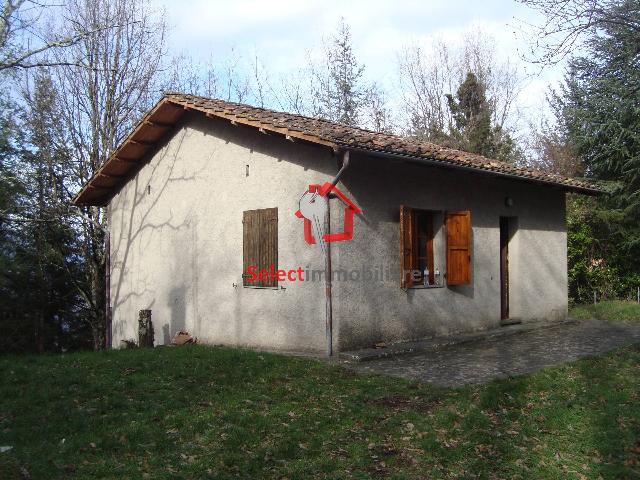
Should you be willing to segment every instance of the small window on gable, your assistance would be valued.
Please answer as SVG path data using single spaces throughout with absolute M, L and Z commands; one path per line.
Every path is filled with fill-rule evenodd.
M 440 231 L 442 224 L 442 212 L 416 209 L 402 205 L 400 214 L 401 258 L 401 288 L 408 288 L 423 286 L 438 286 L 442 284 L 441 264 L 443 256 L 441 253 L 442 249 L 442 236 Z
M 277 287 L 277 278 L 276 273 L 278 269 L 278 208 L 266 208 L 268 209 L 251 210 L 243 212 L 243 286 L 264 287 Z M 248 272 L 254 272 L 261 277 L 252 280 Z M 267 274 L 260 275 L 261 272 L 267 272 Z

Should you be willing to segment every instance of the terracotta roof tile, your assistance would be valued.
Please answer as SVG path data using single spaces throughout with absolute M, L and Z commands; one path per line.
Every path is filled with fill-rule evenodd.
M 162 124 L 175 124 L 186 111 L 196 111 L 212 117 L 218 117 L 324 145 L 336 149 L 346 148 L 385 155 L 397 155 L 426 160 L 447 167 L 464 167 L 480 172 L 484 171 L 557 186 L 574 191 L 595 194 L 601 191 L 588 181 L 566 177 L 517 166 L 479 155 L 449 148 L 423 141 L 349 126 L 320 119 L 228 102 L 220 100 L 178 93 L 167 93 L 153 109 L 148 113 L 103 166 L 80 191 L 73 202 L 79 204 L 105 205 L 122 187 L 130 176 L 142 167 L 146 154 L 143 150 L 138 158 L 130 158 L 130 170 L 122 174 L 122 165 L 118 166 L 117 175 L 112 174 L 117 170 L 113 166 L 127 146 L 148 135 L 149 121 L 157 123 L 152 128 L 166 129 L 156 141 L 160 141 L 170 129 Z M 122 180 L 109 180 L 108 185 L 103 182 L 108 178 Z

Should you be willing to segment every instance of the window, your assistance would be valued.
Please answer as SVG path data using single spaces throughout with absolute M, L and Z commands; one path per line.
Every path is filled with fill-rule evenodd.
M 402 264 L 402 288 L 408 288 L 417 285 L 434 285 L 435 276 L 434 259 L 434 217 L 437 212 L 413 209 L 402 205 L 401 210 Z
M 400 218 L 401 258 L 401 288 L 409 288 L 420 286 L 437 286 L 443 283 L 442 274 L 439 269 L 444 255 L 438 255 L 444 248 L 442 236 L 440 232 L 443 221 L 442 212 L 415 209 L 401 205 Z M 470 240 L 471 236 L 470 221 L 470 214 L 467 210 L 462 212 L 449 212 L 444 215 L 444 223 L 446 227 L 446 279 L 448 285 L 470 284 Z
M 251 210 L 243 212 L 243 286 L 264 287 L 277 287 L 278 253 L 278 208 L 266 208 L 268 209 Z

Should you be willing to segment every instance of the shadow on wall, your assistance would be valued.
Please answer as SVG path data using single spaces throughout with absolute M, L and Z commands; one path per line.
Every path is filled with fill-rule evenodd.
M 194 334 L 200 332 L 197 285 L 198 277 L 210 279 L 216 274 L 209 272 L 212 259 L 208 257 L 206 265 L 197 262 L 197 216 L 190 214 L 177 216 L 166 203 L 176 182 L 192 182 L 205 175 L 221 155 L 220 148 L 208 148 L 202 168 L 182 173 L 180 164 L 187 144 L 192 141 L 201 141 L 200 135 L 221 139 L 225 144 L 233 143 L 250 151 L 273 157 L 279 162 L 285 161 L 322 174 L 330 180 L 338 170 L 335 159 L 327 149 L 297 143 L 293 144 L 283 138 L 263 135 L 252 129 L 194 115 L 187 114 L 166 141 L 148 156 L 154 161 L 132 179 L 117 201 L 119 205 L 112 216 L 113 230 L 120 234 L 112 238 L 113 258 L 121 267 L 114 265 L 112 293 L 114 339 L 123 338 L 131 328 L 132 318 L 141 309 L 155 307 L 152 317 L 158 333 L 157 343 L 169 343 L 177 331 L 193 329 Z M 168 290 L 159 292 L 156 266 L 139 265 L 140 252 L 150 248 L 161 248 L 168 261 L 174 262 L 170 278 L 162 279 Z M 253 317 L 240 315 L 241 306 L 236 294 L 236 329 L 238 339 L 253 329 Z M 267 180 L 285 185 L 288 179 L 275 167 Z M 292 338 L 298 338 L 295 326 L 288 334 Z M 301 192 L 291 192 L 293 203 Z M 152 184 L 152 192 L 146 191 L 147 183 Z M 165 241 L 169 237 L 181 240 L 173 242 Z M 321 150 L 326 153 L 326 159 L 317 153 Z M 274 292 L 263 292 L 269 296 Z M 239 217 L 238 228 L 242 225 Z
M 484 205 L 491 208 L 481 212 L 474 212 L 472 219 L 474 227 L 497 228 L 499 216 L 518 216 L 521 229 L 561 232 L 565 230 L 564 215 L 564 203 L 558 201 L 563 192 L 549 187 L 510 179 L 493 178 L 483 173 L 463 172 L 440 167 L 421 165 L 357 154 L 351 156 L 351 165 L 341 180 L 344 190 L 365 212 L 357 218 L 376 229 L 379 223 L 398 222 L 400 204 L 418 208 L 442 210 L 466 210 L 471 205 Z M 515 199 L 515 208 L 506 208 L 504 203 L 506 196 Z M 373 211 L 376 215 L 367 215 Z
M 186 297 L 187 293 L 184 287 L 181 286 L 172 288 L 169 295 L 170 320 L 163 326 L 164 342 L 165 345 L 169 344 L 174 336 L 180 331 L 186 330 Z
M 302 190 L 291 188 L 291 170 L 279 164 L 284 163 L 300 167 L 299 174 L 303 177 L 302 170 L 309 172 L 312 179 L 317 171 L 329 182 L 338 171 L 337 156 L 327 148 L 287 140 L 283 137 L 261 134 L 252 128 L 239 125 L 232 125 L 227 121 L 196 116 L 189 124 L 190 128 L 206 137 L 218 139 L 228 144 L 233 144 L 233 150 L 210 163 L 216 165 L 223 161 L 225 168 L 241 167 L 244 179 L 245 163 L 257 162 L 263 154 L 273 159 L 260 164 L 260 177 L 255 173 L 253 163 L 250 176 L 246 177 L 246 185 L 254 185 L 258 178 L 260 189 L 266 185 L 280 185 L 290 198 L 290 208 L 280 200 L 282 192 L 272 195 L 268 188 L 262 193 L 259 205 L 254 201 L 245 201 L 242 196 L 233 198 L 239 203 L 232 208 L 238 216 L 232 220 L 238 234 L 242 233 L 242 210 L 277 206 L 281 217 L 290 216 L 289 221 L 279 221 L 279 248 L 283 248 L 290 238 L 289 224 L 296 225 L 295 237 L 301 242 L 303 237 L 302 222 L 294 216 Z M 207 252 L 206 260 L 199 265 L 203 289 L 202 296 L 208 298 L 202 304 L 211 304 L 213 295 L 220 301 L 219 312 L 202 311 L 202 319 L 224 312 L 225 318 L 217 317 L 217 331 L 211 327 L 211 322 L 204 330 L 199 327 L 200 318 L 196 314 L 194 332 L 211 341 L 218 343 L 214 336 L 219 332 L 228 341 L 238 345 L 251 345 L 247 339 L 256 338 L 255 331 L 272 319 L 262 318 L 269 309 L 260 307 L 260 302 L 268 303 L 277 311 L 287 312 L 287 296 L 293 296 L 290 290 L 243 289 L 241 277 L 233 280 L 240 285 L 233 289 L 230 282 L 223 286 L 219 280 L 218 262 L 224 264 L 229 260 L 216 257 L 225 253 Z M 308 348 L 299 341 L 309 330 L 308 321 L 300 315 L 297 321 L 288 322 L 286 329 L 278 329 L 278 339 L 284 344 L 294 345 L 301 349 Z M 187 326 L 191 327 L 191 306 L 198 307 L 197 288 L 186 291 L 196 297 L 187 302 Z M 318 310 L 317 322 L 324 322 L 324 299 Z M 230 247 L 226 238 L 216 243 L 221 252 Z M 202 232 L 211 227 L 212 220 L 202 218 Z M 264 338 L 262 345 L 269 345 L 269 338 Z M 314 247 L 308 246 L 309 250 L 315 255 Z M 277 205 L 272 199 L 277 198 Z
M 153 193 L 149 192 L 141 183 L 140 175 L 136 176 L 129 185 L 129 189 L 122 191 L 120 195 L 129 195 L 119 199 L 124 208 L 120 206 L 118 218 L 111 214 L 111 231 L 117 230 L 120 235 L 111 238 L 112 258 L 114 262 L 112 268 L 117 275 L 112 274 L 112 278 L 118 278 L 114 286 L 112 283 L 113 339 L 123 339 L 136 333 L 127 330 L 128 325 L 134 325 L 137 330 L 137 320 L 133 321 L 128 316 L 135 316 L 140 309 L 152 309 L 156 304 L 154 282 L 132 255 L 133 248 L 143 249 L 139 244 L 145 232 L 160 232 L 165 229 L 176 231 L 189 227 L 189 219 L 175 220 L 170 209 L 163 221 L 150 221 L 150 214 L 168 186 L 174 183 L 194 180 L 200 172 L 195 172 L 188 176 L 177 176 L 173 174 L 176 162 L 187 132 L 186 128 L 182 128 L 173 138 L 177 138 L 176 145 L 172 146 L 166 142 L 148 154 L 150 159 L 162 152 L 150 171 L 146 174 L 149 184 L 153 184 Z M 162 320 L 152 314 L 152 320 L 155 325 L 162 324 Z M 184 311 L 181 320 L 175 323 L 184 327 Z M 163 339 L 167 339 L 167 333 L 163 325 Z M 180 315 L 177 311 L 174 316 L 177 320 Z

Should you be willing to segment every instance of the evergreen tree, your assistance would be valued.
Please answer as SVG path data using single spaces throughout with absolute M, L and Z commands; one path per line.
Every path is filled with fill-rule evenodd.
M 37 77 L 33 97 L 26 110 L 21 112 L 13 105 L 5 103 L 2 110 L 3 116 L 0 126 L 0 250 L 0 352 L 35 352 L 56 351 L 90 346 L 90 330 L 85 320 L 86 313 L 82 299 L 78 293 L 77 284 L 82 278 L 77 236 L 68 216 L 69 206 L 61 203 L 57 192 L 62 188 L 64 158 L 53 137 L 56 130 L 54 104 L 55 96 L 46 77 Z
M 619 2 L 609 13 L 613 16 L 623 15 L 632 16 L 636 27 L 615 23 L 604 24 L 602 31 L 588 41 L 588 55 L 577 57 L 571 60 L 560 100 L 565 122 L 571 141 L 583 159 L 589 173 L 598 179 L 622 181 L 628 194 L 632 195 L 640 190 L 640 9 L 635 1 L 624 0 Z
M 449 130 L 449 143 L 456 148 L 505 161 L 515 161 L 518 152 L 512 139 L 500 126 L 492 126 L 492 117 L 493 113 L 491 104 L 486 97 L 486 88 L 473 72 L 469 72 L 459 87 L 455 96 L 447 94 L 448 105 L 452 115 L 453 123 Z
M 612 296 L 628 296 L 640 283 L 640 8 L 637 1 L 619 0 L 607 3 L 606 8 L 598 11 L 599 29 L 592 31 L 586 44 L 585 54 L 571 59 L 565 78 L 564 88 L 555 97 L 567 143 L 584 162 L 587 176 L 605 181 L 609 195 L 596 199 L 575 201 L 569 204 L 569 249 L 577 251 L 589 244 L 591 264 L 584 266 L 579 262 L 580 256 L 570 257 L 571 290 L 576 296 L 588 290 L 588 298 L 594 289 L 600 294 L 607 292 Z
M 314 107 L 314 114 L 322 118 L 352 126 L 358 126 L 367 98 L 367 92 L 362 80 L 364 66 L 360 65 L 353 51 L 351 33 L 343 18 L 336 33 L 325 50 L 325 57 L 320 65 L 314 65 L 312 69 L 315 80 L 312 92 Z

